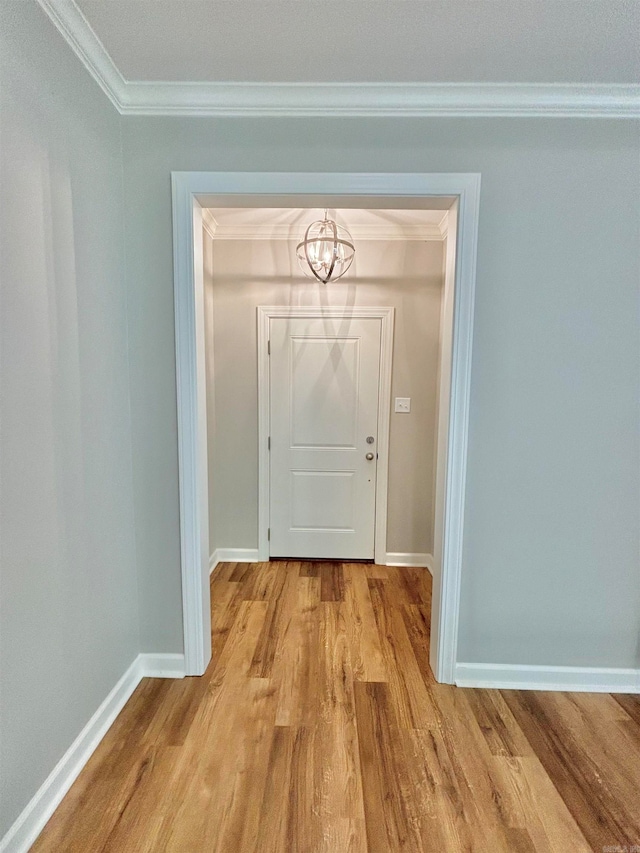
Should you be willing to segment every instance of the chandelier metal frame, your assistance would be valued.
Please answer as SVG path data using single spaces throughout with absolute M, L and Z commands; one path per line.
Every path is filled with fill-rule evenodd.
M 315 278 L 323 284 L 328 283 L 332 278 L 336 263 L 339 259 L 338 252 L 338 245 L 344 245 L 352 251 L 351 257 L 335 280 L 345 274 L 350 267 L 355 253 L 355 246 L 352 242 L 339 236 L 337 222 L 329 218 L 325 209 L 325 215 L 323 220 L 316 220 L 307 227 L 304 237 L 296 247 L 297 257 L 301 260 L 300 252 L 302 248 L 309 269 Z M 320 275 L 314 267 L 314 262 L 309 255 L 309 246 L 319 243 L 331 243 L 333 246 L 331 263 L 325 276 Z M 312 228 L 319 225 L 328 226 L 331 230 L 333 237 L 309 237 Z M 350 235 L 347 229 L 343 229 L 350 238 Z

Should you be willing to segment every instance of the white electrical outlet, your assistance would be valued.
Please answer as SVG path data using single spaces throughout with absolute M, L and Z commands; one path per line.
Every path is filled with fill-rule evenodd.
M 411 407 L 411 398 L 395 397 L 395 413 L 410 413 Z

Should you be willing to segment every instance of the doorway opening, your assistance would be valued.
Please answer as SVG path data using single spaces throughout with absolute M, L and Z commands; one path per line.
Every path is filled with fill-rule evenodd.
M 433 574 L 431 666 L 438 681 L 454 682 L 462 540 L 467 422 L 479 181 L 476 175 L 389 175 L 367 176 L 349 175 L 173 174 L 176 315 L 185 667 L 189 674 L 202 674 L 210 657 L 208 570 L 218 562 L 265 561 L 269 556 L 343 561 L 372 558 L 385 565 L 427 565 Z M 353 273 L 329 286 L 303 278 L 294 255 L 303 220 L 311 221 L 318 208 L 330 208 L 341 223 L 363 220 Z M 436 338 L 425 319 L 425 292 L 439 290 L 428 308 L 436 317 Z M 431 342 L 431 362 L 419 351 L 410 353 L 412 333 L 417 343 Z M 394 528 L 403 517 L 418 538 L 411 542 Z M 425 263 L 425 246 L 438 259 L 436 276 Z M 243 512 L 232 512 L 244 487 Z M 227 438 L 217 441 L 216 429 L 221 422 Z M 247 383 L 243 370 L 251 366 L 254 375 Z M 223 389 L 207 396 L 207 385 Z M 424 494 L 432 501 L 425 512 Z

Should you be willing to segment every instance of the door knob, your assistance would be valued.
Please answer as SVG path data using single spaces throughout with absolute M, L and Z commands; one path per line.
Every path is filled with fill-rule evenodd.
M 372 461 L 374 458 L 374 454 L 370 452 L 368 452 L 365 457 L 368 461 Z

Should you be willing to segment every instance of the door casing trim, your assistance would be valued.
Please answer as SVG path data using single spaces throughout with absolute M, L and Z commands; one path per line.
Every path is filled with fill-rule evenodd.
M 206 396 L 202 243 L 202 206 L 198 198 L 231 195 L 255 208 L 258 196 L 266 207 L 270 196 L 320 196 L 361 196 L 365 207 L 367 198 L 388 196 L 413 198 L 452 197 L 457 199 L 457 248 L 455 266 L 452 355 L 451 359 L 449 416 L 446 433 L 438 436 L 438 458 L 445 460 L 444 487 L 436 494 L 436 519 L 441 519 L 436 528 L 434 544 L 434 574 L 430 664 L 438 682 L 455 683 L 462 564 L 473 326 L 480 191 L 479 173 L 226 172 L 172 172 L 172 200 L 179 489 L 181 544 L 182 610 L 184 634 L 185 674 L 202 675 L 211 657 L 210 630 Z
M 395 309 L 391 307 L 331 307 L 322 306 L 257 306 L 258 382 L 259 485 L 258 538 L 259 559 L 266 562 L 269 558 L 268 529 L 270 525 L 270 460 L 268 448 L 268 438 L 270 434 L 270 384 L 269 357 L 267 353 L 270 319 L 322 318 L 381 319 L 380 368 L 378 388 L 378 439 L 377 443 L 378 461 L 376 485 L 374 558 L 376 563 L 384 563 L 386 558 L 390 414 Z

